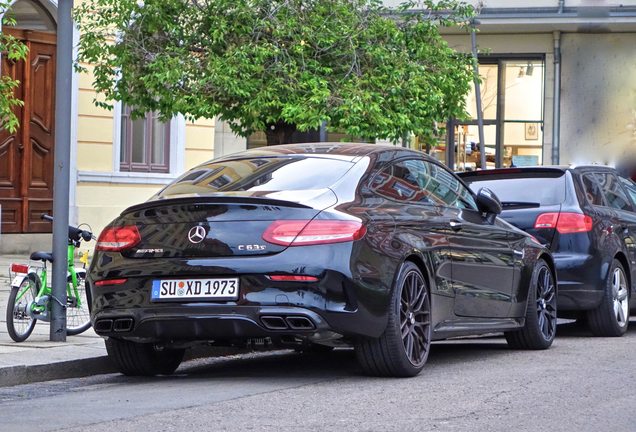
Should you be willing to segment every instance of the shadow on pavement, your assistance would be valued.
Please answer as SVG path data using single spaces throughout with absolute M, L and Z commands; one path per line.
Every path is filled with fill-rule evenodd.
M 589 329 L 586 320 L 578 320 L 570 322 L 567 323 L 559 324 L 557 328 L 557 339 L 562 338 L 574 338 L 585 337 L 596 338 Z M 626 335 L 636 334 L 636 320 L 632 319 L 629 324 Z
M 159 379 L 198 379 L 208 377 L 238 378 L 251 377 L 265 379 L 292 379 L 301 378 L 332 379 L 347 377 L 370 379 L 362 371 L 357 362 L 353 349 L 337 349 L 330 353 L 322 354 L 302 354 L 291 351 L 282 351 L 255 353 L 232 358 L 201 358 L 184 363 L 172 377 L 149 378 L 134 378 L 135 381 L 143 382 Z M 516 352 L 508 349 L 504 338 L 492 338 L 468 339 L 438 342 L 433 344 L 425 370 L 431 370 L 441 367 L 446 368 L 455 364 L 483 361 Z

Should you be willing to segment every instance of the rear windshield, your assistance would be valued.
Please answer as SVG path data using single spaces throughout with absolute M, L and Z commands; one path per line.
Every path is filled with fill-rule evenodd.
M 233 160 L 207 163 L 194 168 L 166 187 L 157 196 L 165 198 L 175 195 L 188 194 L 206 194 L 218 192 L 255 191 L 309 190 L 326 188 L 331 186 L 346 173 L 353 166 L 351 162 L 333 159 L 310 157 L 268 157 L 260 158 Z
M 492 190 L 502 202 L 534 203 L 542 206 L 546 206 L 560 204 L 565 200 L 565 177 L 564 172 L 558 171 L 552 173 L 522 173 L 506 174 L 494 176 L 482 175 L 476 177 L 468 176 L 462 178 L 470 187 L 475 192 L 484 187 Z

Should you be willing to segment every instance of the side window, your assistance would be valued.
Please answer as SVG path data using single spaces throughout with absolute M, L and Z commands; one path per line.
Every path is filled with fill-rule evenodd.
M 585 194 L 587 199 L 590 204 L 600 206 L 604 205 L 603 197 L 598 183 L 597 182 L 595 174 L 589 173 L 581 176 L 582 181 Z
M 430 181 L 425 187 L 439 202 L 445 205 L 453 207 L 476 209 L 477 207 L 473 197 L 469 190 L 451 173 L 442 167 L 436 164 L 429 164 L 431 175 Z
M 633 181 L 619 176 L 618 179 L 621 184 L 631 199 L 632 203 L 632 205 L 636 205 L 636 185 Z
M 626 194 L 619 183 L 617 177 L 610 173 L 598 173 L 597 176 L 603 193 L 608 206 L 619 209 L 628 211 L 632 211 L 632 207 Z
M 429 166 L 423 160 L 415 159 L 411 159 L 398 162 L 387 167 L 383 170 L 374 178 L 371 186 L 377 193 L 383 196 L 400 201 L 420 202 L 429 204 L 433 203 L 424 187 L 430 180 Z

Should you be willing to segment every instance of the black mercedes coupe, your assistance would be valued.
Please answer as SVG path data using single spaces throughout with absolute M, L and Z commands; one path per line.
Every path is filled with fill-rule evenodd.
M 553 260 L 548 250 L 529 235 L 498 218 L 501 202 L 486 188 L 475 194 L 442 164 L 422 153 L 398 147 L 364 144 L 318 143 L 267 147 L 219 158 L 195 167 L 151 197 L 147 202 L 128 208 L 101 232 L 86 282 L 91 296 L 91 318 L 95 331 L 106 339 L 107 352 L 122 373 L 129 375 L 172 374 L 180 364 L 186 348 L 202 343 L 223 346 L 248 346 L 258 343 L 310 351 L 353 345 L 364 373 L 382 376 L 414 376 L 424 367 L 433 340 L 503 331 L 510 347 L 525 349 L 546 349 L 551 345 L 556 333 L 556 280 Z

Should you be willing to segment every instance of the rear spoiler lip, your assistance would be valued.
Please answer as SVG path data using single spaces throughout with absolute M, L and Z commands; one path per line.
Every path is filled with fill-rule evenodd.
M 456 174 L 463 179 L 494 176 L 504 174 L 510 174 L 533 173 L 539 174 L 543 173 L 548 174 L 565 173 L 568 169 L 559 167 L 516 167 L 514 168 L 498 168 L 494 169 L 473 171 L 457 172 Z
M 541 203 L 536 202 L 532 202 L 510 201 L 502 201 L 502 209 L 505 210 L 523 209 L 538 208 L 542 207 Z
M 135 211 L 144 210 L 176 204 L 184 204 L 207 205 L 233 203 L 240 204 L 248 204 L 275 205 L 298 208 L 314 208 L 304 204 L 291 201 L 279 200 L 266 197 L 242 197 L 232 196 L 232 197 L 217 195 L 205 195 L 203 196 L 197 196 L 173 198 L 162 199 L 158 199 L 131 206 L 121 212 L 121 216 L 135 212 Z

